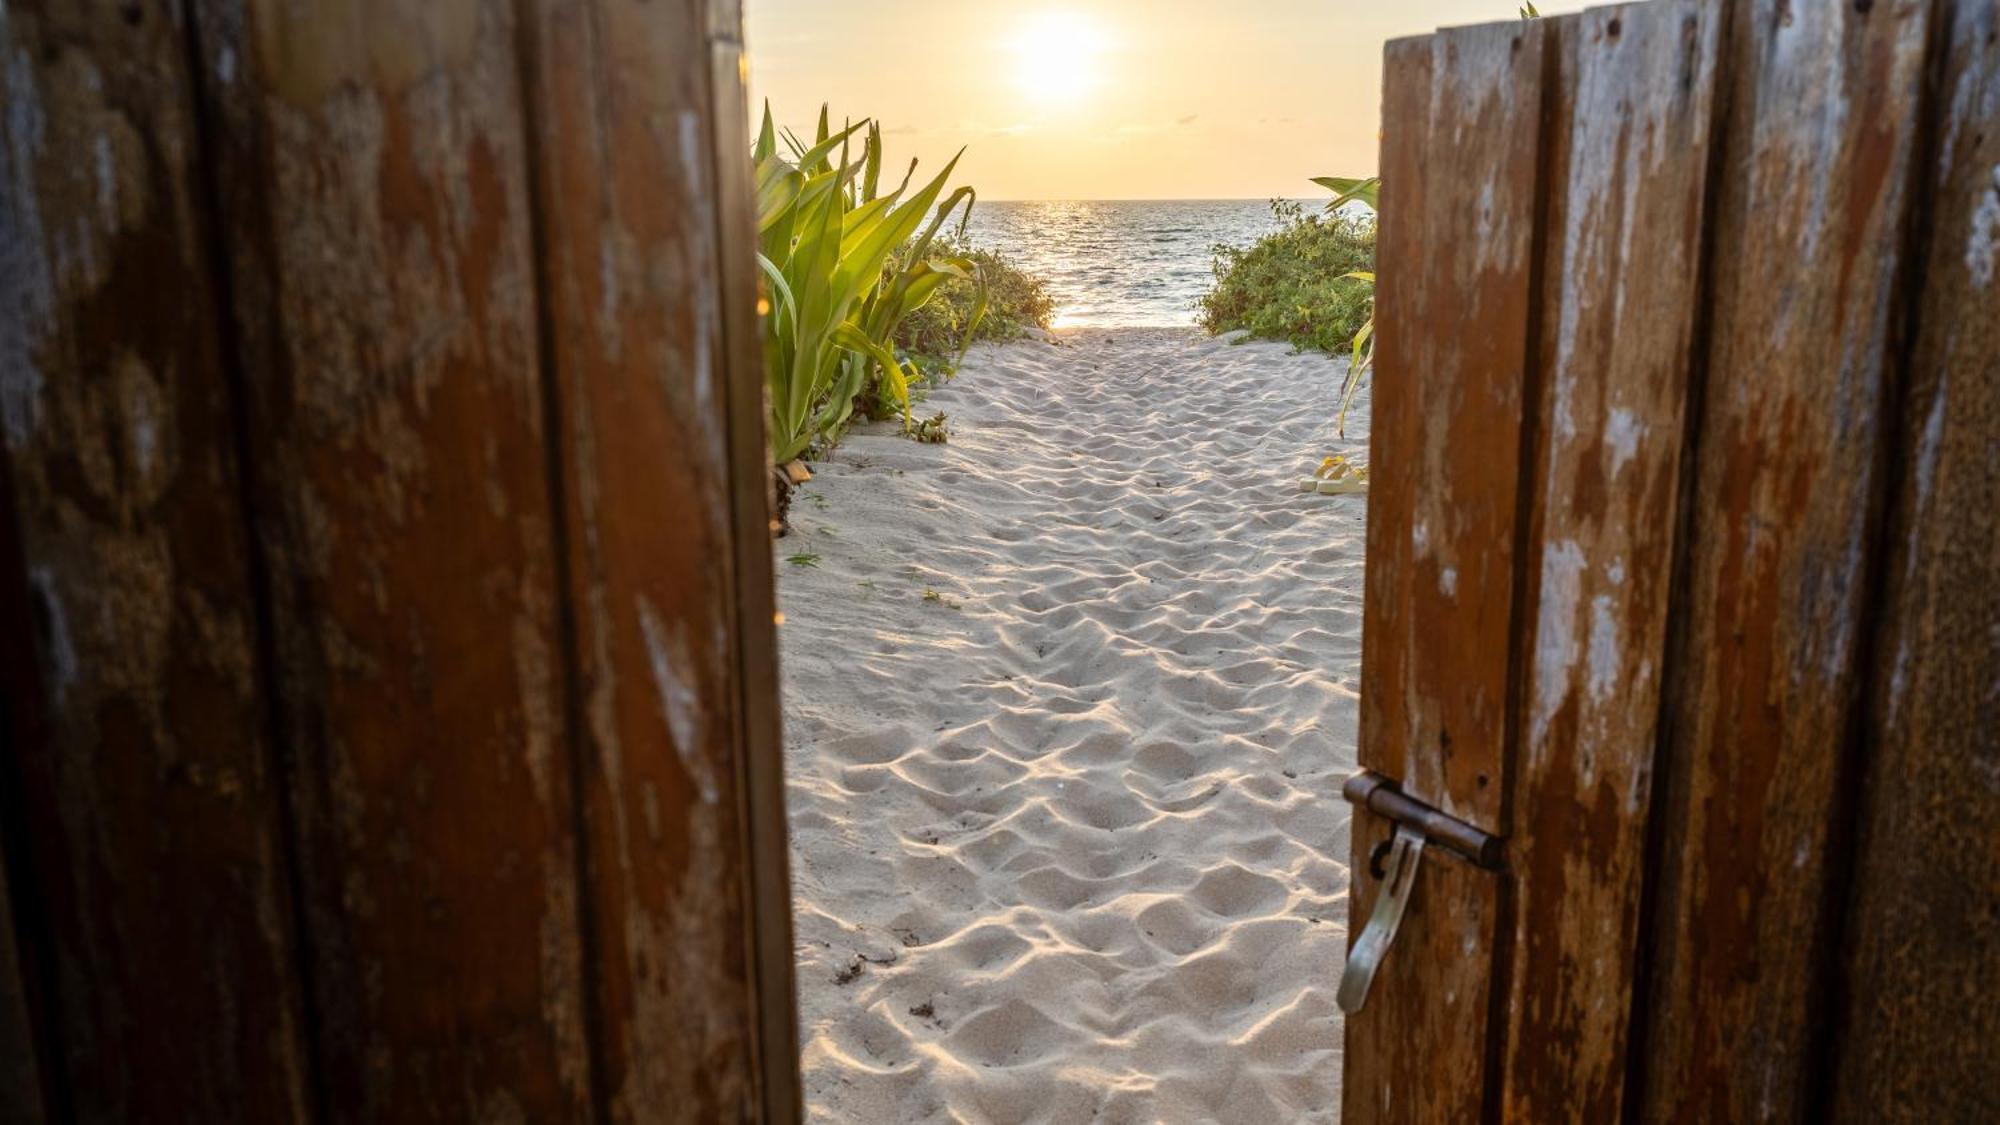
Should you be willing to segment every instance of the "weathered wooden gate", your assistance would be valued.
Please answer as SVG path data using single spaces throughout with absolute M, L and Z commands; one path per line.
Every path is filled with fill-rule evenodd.
M 2000 5 L 1991 0 L 1659 0 L 1568 17 L 1446 31 L 1386 49 L 1378 351 L 1360 754 L 1369 784 L 1355 786 L 1353 931 L 1358 941 L 1389 880 L 1407 889 L 1406 912 L 1365 1002 L 1346 1023 L 1347 1121 L 2000 1121 L 2000 446 Z
M 0 717 L 6 904 L 0 927 L 0 1116 L 10 1121 L 708 1121 L 796 1117 L 796 1067 L 763 478 L 739 19 L 734 0 L 9 0 L 0 10 Z

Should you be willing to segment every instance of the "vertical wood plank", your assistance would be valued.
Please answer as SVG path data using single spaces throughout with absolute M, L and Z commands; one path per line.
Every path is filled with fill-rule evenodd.
M 1730 107 L 1718 202 L 1711 338 L 1696 461 L 1681 663 L 1670 670 L 1668 724 L 1663 741 L 1665 842 L 1658 900 L 1642 1114 L 1646 1120 L 1798 1121 L 1804 1109 L 1813 1036 L 1832 1016 L 1825 1003 L 1831 924 L 1828 879 L 1857 693 L 1871 540 L 1878 522 L 1884 412 L 1913 137 L 1929 23 L 1929 0 L 1886 0 L 1868 5 L 1746 0 L 1735 5 L 1727 67 Z
M 201 79 L 213 109 L 237 352 L 248 386 L 255 499 L 270 575 L 286 749 L 294 776 L 308 959 L 329 1116 L 336 1120 L 563 1122 L 592 1116 L 580 907 L 554 503 L 550 494 L 514 5 L 508 0 L 197 0 Z
M 1370 454 L 1377 471 L 1370 496 L 1360 748 L 1361 765 L 1399 780 L 1406 792 L 1496 834 L 1501 832 L 1503 769 L 1523 431 L 1546 26 L 1539 21 L 1461 28 L 1385 47 L 1377 372 Z M 1480 1114 L 1489 1072 L 1485 1047 L 1501 890 L 1497 877 L 1439 855 L 1423 866 L 1400 932 L 1365 1007 L 1345 1021 L 1344 1117 L 1353 1122 L 1473 1120 Z M 1362 812 L 1354 818 L 1350 942 L 1360 934 L 1379 888 L 1369 857 L 1390 831 L 1381 819 Z
M 1899 441 L 1903 450 L 1890 540 L 1884 622 L 1878 637 L 1849 936 L 1835 1118 L 1849 1123 L 2000 1120 L 2000 829 L 2000 467 L 2000 5 L 1988 0 L 1957 0 L 1945 6 L 1947 47 L 1936 93 L 1929 242 Z
M 757 234 L 750 161 L 733 159 L 750 130 L 742 0 L 711 0 L 709 7 L 716 195 L 720 206 L 720 264 L 732 498 L 740 747 L 738 760 L 749 870 L 750 940 L 758 1006 L 756 1051 L 762 1089 L 761 1120 L 782 1125 L 804 1119 L 799 1056 L 792 890 L 777 656 L 775 576 L 768 544 L 771 527 L 762 337 L 756 299 L 760 283 L 756 264 Z
M 709 31 L 706 4 L 609 0 L 538 0 L 530 89 L 561 423 L 561 460 L 588 767 L 584 774 L 605 1089 L 613 1121 L 750 1120 L 761 1113 L 757 992 L 745 935 L 750 924 L 743 785 L 747 697 L 741 691 L 734 483 L 761 493 L 762 433 L 754 471 L 739 477 L 730 459 L 730 381 L 745 362 L 758 377 L 755 355 L 732 355 L 725 332 L 725 300 L 754 310 L 754 287 L 725 285 Z M 747 130 L 737 130 L 719 157 L 747 159 Z M 768 569 L 768 529 L 755 526 L 757 556 Z M 790 931 L 787 916 L 758 921 Z M 750 265 L 748 241 L 730 245 Z
M 1522 614 L 1523 703 L 1513 786 L 1513 941 L 1505 992 L 1502 1121 L 1617 1121 L 1625 1079 L 1627 1021 L 1632 1001 L 1646 823 L 1659 701 L 1696 305 L 1720 9 L 1694 0 L 1660 0 L 1591 11 L 1561 20 L 1552 115 L 1545 140 L 1549 170 L 1538 366 L 1541 383 Z
M 228 384 L 222 376 L 213 272 L 202 214 L 201 158 L 182 27 L 172 6 L 13 1 L 0 13 L 0 439 L 5 451 L 4 609 L 6 658 L 5 805 L 16 904 L 33 904 L 27 959 L 46 1021 L 54 1113 L 71 1120 L 290 1121 L 306 1113 L 306 1069 L 266 702 L 257 673 L 258 626 Z
M 1399 780 L 1407 793 L 1493 833 L 1501 833 L 1502 766 L 1526 369 L 1544 52 L 1542 23 L 1524 22 L 1457 29 L 1387 44 L 1384 63 L 1383 204 L 1379 230 L 1378 349 L 1371 459 L 1382 467 L 1369 496 L 1360 764 Z

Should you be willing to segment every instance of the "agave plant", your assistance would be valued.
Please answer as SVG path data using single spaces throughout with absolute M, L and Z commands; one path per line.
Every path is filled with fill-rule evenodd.
M 816 439 L 844 426 L 868 380 L 874 377 L 907 417 L 912 366 L 895 355 L 892 339 L 902 318 L 928 300 L 947 277 L 975 277 L 977 267 L 967 259 L 930 257 L 929 250 L 937 231 L 959 206 L 969 210 L 975 195 L 962 187 L 937 205 L 959 158 L 914 192 L 915 161 L 894 191 L 881 192 L 882 149 L 879 126 L 866 120 L 835 132 L 823 107 L 813 144 L 785 134 L 786 160 L 768 105 L 753 151 L 760 240 L 760 264 L 772 301 L 764 326 L 770 453 L 778 465 L 800 458 Z
M 829 422 L 836 428 L 845 423 L 855 403 L 868 400 L 888 403 L 902 414 L 905 432 L 910 432 L 910 387 L 921 375 L 914 364 L 896 357 L 894 341 L 904 320 L 930 302 L 946 282 L 957 277 L 974 286 L 975 306 L 963 328 L 953 366 L 961 359 L 986 312 L 988 292 L 979 264 L 972 256 L 936 253 L 939 233 L 955 212 L 961 216 L 957 234 L 962 236 L 977 194 L 970 186 L 962 186 L 946 197 L 919 234 L 893 252 L 884 264 L 882 282 L 864 299 L 853 320 L 853 330 L 842 334 L 856 345 L 843 362 L 843 372 L 833 394 L 847 404 Z M 864 142 L 863 174 L 855 192 L 855 205 L 864 208 L 878 201 L 882 144 L 878 125 L 870 122 Z

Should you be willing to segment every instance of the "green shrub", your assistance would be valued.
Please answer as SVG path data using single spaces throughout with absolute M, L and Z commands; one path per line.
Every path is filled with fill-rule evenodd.
M 895 334 L 895 350 L 922 374 L 909 382 L 912 401 L 921 400 L 929 388 L 953 376 L 966 348 L 976 341 L 1004 342 L 1020 338 L 1030 328 L 1048 329 L 1056 305 L 1041 280 L 1029 274 L 1000 252 L 975 247 L 960 234 L 941 233 L 932 244 L 931 252 L 973 266 L 974 279 L 948 277 L 927 303 L 909 312 L 901 321 Z M 871 385 L 856 404 L 856 413 L 877 421 L 896 416 L 901 408 L 891 396 L 880 393 L 879 385 Z M 979 315 L 981 283 L 987 290 L 984 315 Z
M 968 342 L 986 341 L 1001 342 L 1017 339 L 1029 328 L 1048 329 L 1055 305 L 1041 280 L 1031 275 L 998 251 L 974 247 L 962 237 L 940 237 L 933 252 L 975 262 L 988 290 L 985 313 L 966 342 L 965 330 L 977 306 L 978 291 L 972 283 L 956 278 L 947 281 L 928 304 L 904 318 L 896 337 L 897 347 L 925 363 L 954 368 L 952 360 Z
M 1339 354 L 1350 351 L 1354 338 L 1371 316 L 1373 289 L 1368 282 L 1344 275 L 1373 269 L 1375 234 L 1374 218 L 1308 211 L 1301 204 L 1277 199 L 1271 206 L 1282 227 L 1246 248 L 1221 245 L 1214 248 L 1216 285 L 1199 303 L 1202 325 L 1212 333 L 1243 329 L 1255 337 L 1288 342 L 1297 347 Z

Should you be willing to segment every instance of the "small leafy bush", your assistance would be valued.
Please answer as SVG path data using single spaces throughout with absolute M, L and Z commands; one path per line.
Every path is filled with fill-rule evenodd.
M 1055 305 L 1042 281 L 1026 272 L 999 251 L 975 247 L 961 237 L 946 235 L 938 239 L 933 252 L 948 257 L 971 260 L 988 288 L 985 312 L 968 339 L 966 329 L 979 302 L 975 284 L 955 277 L 946 281 L 929 303 L 904 318 L 896 336 L 897 346 L 920 361 L 955 367 L 943 363 L 972 341 L 1003 342 L 1019 338 L 1027 328 L 1048 329 Z
M 1270 204 L 1282 227 L 1246 248 L 1221 245 L 1214 248 L 1215 286 L 1199 302 L 1202 325 L 1212 333 L 1243 329 L 1255 337 L 1287 342 L 1299 348 L 1337 354 L 1347 351 L 1372 314 L 1373 285 L 1347 274 L 1373 271 L 1376 227 L 1372 217 L 1310 211 L 1297 202 L 1277 200 Z
M 948 277 L 927 303 L 903 316 L 895 334 L 894 347 L 919 374 L 909 379 L 909 401 L 922 401 L 929 388 L 953 377 L 967 347 L 978 341 L 1004 342 L 1020 338 L 1029 328 L 1048 329 L 1056 305 L 1043 283 L 997 251 L 972 246 L 962 235 L 946 231 L 936 236 L 930 252 L 971 265 L 972 278 Z M 875 421 L 898 416 L 899 401 L 872 382 L 856 402 L 855 413 Z M 987 288 L 982 316 L 980 286 Z
M 949 439 L 949 421 L 946 413 L 941 411 L 935 415 L 918 421 L 911 431 L 912 438 L 920 443 L 931 444 L 945 444 Z

